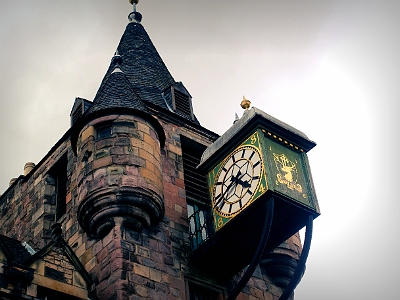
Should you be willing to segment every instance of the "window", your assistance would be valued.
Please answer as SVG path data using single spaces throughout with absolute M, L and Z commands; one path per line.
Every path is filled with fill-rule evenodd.
M 191 116 L 191 107 L 190 103 L 191 101 L 190 96 L 187 95 L 180 91 L 176 89 L 173 90 L 173 95 L 175 107 L 175 110 L 179 111 L 189 116 Z
M 181 82 L 177 82 L 163 92 L 164 99 L 171 111 L 173 111 L 185 118 L 193 121 L 195 119 L 193 114 L 192 107 L 192 97 L 184 86 Z
M 196 249 L 199 245 L 209 237 L 211 228 L 210 200 L 206 176 L 197 172 L 196 167 L 200 163 L 201 155 L 207 147 L 184 136 L 181 136 L 182 154 L 185 187 L 190 231 L 189 235 L 190 237 L 192 249 Z
M 202 206 L 188 201 L 187 205 L 188 215 L 190 230 L 190 236 L 192 249 L 196 249 L 200 244 L 208 238 L 208 233 L 209 225 L 208 227 L 209 215 L 206 206 Z
M 66 206 L 67 184 L 68 180 L 67 175 L 67 154 L 65 153 L 51 168 L 48 173 L 53 177 L 55 184 L 55 194 L 56 214 L 55 219 L 57 220 L 61 218 L 66 212 Z
M 73 300 L 79 300 L 82 299 L 71 295 L 70 295 L 57 291 L 47 288 L 40 286 L 38 286 L 37 291 L 37 298 L 41 300 L 62 300 L 66 299 Z
M 79 118 L 83 117 L 82 116 L 90 106 L 91 106 L 92 102 L 85 99 L 84 99 L 77 97 L 75 100 L 72 110 L 70 114 L 70 118 L 71 126 L 72 126 L 77 122 Z
M 97 138 L 102 138 L 109 137 L 112 133 L 112 124 L 110 123 L 106 124 L 103 124 L 97 127 L 96 128 L 96 134 Z
M 188 290 L 188 292 L 187 299 L 192 300 L 220 300 L 224 299 L 224 289 L 220 287 L 210 283 L 204 281 L 200 281 L 197 279 L 188 279 L 187 277 L 186 282 L 186 286 Z
M 73 112 L 72 111 L 70 116 L 71 120 L 71 126 L 75 124 L 80 117 L 82 116 L 84 111 L 82 110 L 84 109 L 83 104 L 79 104 Z

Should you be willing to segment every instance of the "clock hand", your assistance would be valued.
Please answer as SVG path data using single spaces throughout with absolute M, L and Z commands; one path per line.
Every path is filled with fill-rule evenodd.
M 233 187 L 235 186 L 235 188 L 236 188 L 238 181 L 238 179 L 241 174 L 240 170 L 236 176 L 232 175 L 231 178 L 231 182 L 228 186 L 223 194 L 223 198 L 226 199 L 226 195 L 229 195 L 231 192 Z
M 246 172 L 241 176 L 240 177 L 241 173 L 239 170 L 238 175 L 236 181 L 238 183 L 241 185 L 243 186 L 241 187 L 247 188 L 251 186 L 249 182 L 247 181 L 243 181 L 242 178 L 247 174 Z
M 251 184 L 247 181 L 243 181 L 240 179 L 237 180 L 239 184 L 243 186 L 245 188 L 247 188 L 251 186 Z M 242 175 L 241 179 L 243 177 Z

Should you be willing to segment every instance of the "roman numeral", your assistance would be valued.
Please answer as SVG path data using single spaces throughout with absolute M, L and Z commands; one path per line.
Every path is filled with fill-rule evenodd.
M 253 166 L 255 168 L 260 162 L 261 161 L 257 161 Z
M 241 158 L 244 158 L 245 152 L 247 150 L 243 149 L 242 153 Z
M 222 199 L 221 195 L 222 197 L 222 194 L 217 194 L 219 195 L 215 196 L 215 201 L 217 206 L 218 204 Z
M 253 156 L 255 153 L 256 152 L 252 152 L 252 153 L 249 158 L 249 160 L 251 160 Z

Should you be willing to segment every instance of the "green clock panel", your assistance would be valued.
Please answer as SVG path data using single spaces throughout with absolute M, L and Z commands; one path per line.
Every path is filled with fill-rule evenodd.
M 307 170 L 308 163 L 305 153 L 281 142 L 267 138 L 263 138 L 264 152 L 266 160 L 270 185 L 270 189 L 289 198 L 294 200 L 299 203 L 315 210 L 314 202 L 309 185 L 310 179 Z

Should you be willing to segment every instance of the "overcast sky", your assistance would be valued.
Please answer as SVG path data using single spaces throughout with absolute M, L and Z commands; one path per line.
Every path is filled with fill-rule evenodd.
M 305 275 L 295 292 L 295 300 L 326 299 L 397 299 L 399 273 L 399 196 L 395 193 L 399 184 L 399 134 L 400 58 L 400 1 L 388 0 L 335 0 L 262 0 L 245 1 L 229 0 L 142 0 L 137 7 L 143 15 L 142 23 L 176 81 L 182 81 L 193 97 L 195 114 L 204 127 L 221 134 L 231 126 L 235 113 L 243 114 L 239 104 L 244 94 L 257 107 L 306 133 L 318 145 L 308 154 L 322 214 L 314 223 L 314 234 Z M 0 195 L 8 186 L 9 180 L 23 173 L 24 164 L 29 161 L 38 163 L 69 127 L 69 116 L 75 97 L 93 99 L 125 28 L 131 7 L 127 0 L 83 0 L 63 1 L 45 0 L 27 1 L 1 0 L 0 5 L 0 129 L 1 138 L 0 159 Z

